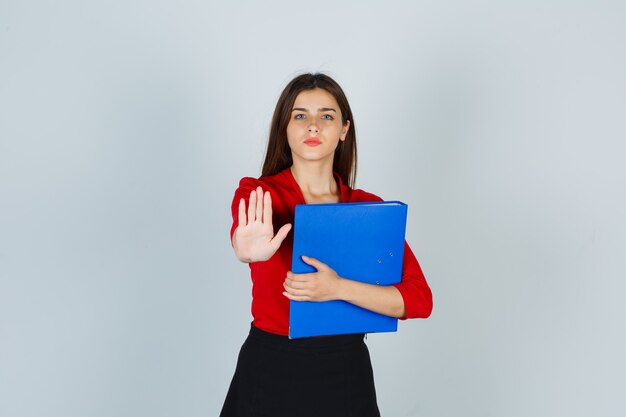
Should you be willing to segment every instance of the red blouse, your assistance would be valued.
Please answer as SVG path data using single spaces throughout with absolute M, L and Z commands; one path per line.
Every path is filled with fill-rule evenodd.
M 277 252 L 267 261 L 250 263 L 252 285 L 252 313 L 254 325 L 267 332 L 287 336 L 289 327 L 289 300 L 282 294 L 284 290 L 283 285 L 287 272 L 291 269 L 293 241 L 293 234 L 291 230 Z M 294 222 L 295 204 L 306 204 L 302 193 L 289 168 L 274 175 L 261 177 L 257 179 L 249 177 L 241 179 L 239 186 L 235 192 L 232 205 L 233 224 L 231 228 L 231 240 L 238 223 L 238 207 L 240 199 L 244 198 L 247 206 L 251 192 L 260 186 L 271 194 L 273 214 L 273 225 L 276 232 L 282 225 Z M 427 318 L 432 310 L 432 295 L 417 259 L 405 241 L 402 277 L 402 281 L 394 285 L 402 295 L 405 307 L 405 318 Z M 361 202 L 382 201 L 379 197 L 359 189 L 352 189 L 342 183 L 338 175 L 334 175 L 340 190 L 342 202 Z

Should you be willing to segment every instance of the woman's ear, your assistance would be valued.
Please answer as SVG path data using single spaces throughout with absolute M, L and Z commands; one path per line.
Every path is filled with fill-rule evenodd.
M 350 120 L 346 120 L 345 124 L 343 126 L 342 132 L 340 138 L 341 142 L 345 140 L 345 137 L 349 129 L 350 125 Z

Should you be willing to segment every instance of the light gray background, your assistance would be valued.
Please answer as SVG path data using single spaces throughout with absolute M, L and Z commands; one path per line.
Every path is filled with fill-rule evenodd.
M 398 333 L 368 337 L 383 416 L 530 416 L 622 416 L 626 414 L 624 320 L 626 224 L 626 4 L 622 1 L 480 1 L 332 2 L 254 1 L 0 1 L 0 415 L 4 417 L 137 416 L 217 416 L 249 325 L 250 285 L 247 266 L 235 261 L 228 239 L 231 197 L 241 177 L 259 175 L 270 118 L 280 90 L 301 71 L 325 71 L 342 84 L 353 106 L 360 147 L 358 186 L 388 199 L 401 199 L 410 205 L 407 235 L 434 291 L 435 309 L 431 319 L 402 322 Z

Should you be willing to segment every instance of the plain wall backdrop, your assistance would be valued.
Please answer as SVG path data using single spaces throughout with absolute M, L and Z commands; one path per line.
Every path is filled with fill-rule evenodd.
M 0 1 L 0 415 L 4 417 L 217 416 L 251 320 L 249 268 L 235 259 L 229 241 L 231 198 L 241 176 L 259 176 L 271 114 L 280 91 L 292 77 L 304 71 L 325 71 L 343 86 L 354 110 L 360 154 L 357 187 L 410 204 L 407 237 L 435 294 L 435 309 L 431 319 L 402 322 L 397 333 L 368 336 L 382 414 L 387 417 L 484 417 L 625 416 L 625 385 L 626 125 L 626 4 L 622 1 L 358 1 L 98 1 Z

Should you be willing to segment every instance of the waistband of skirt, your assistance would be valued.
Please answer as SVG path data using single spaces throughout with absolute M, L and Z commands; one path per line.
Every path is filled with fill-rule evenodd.
M 251 324 L 249 337 L 276 346 L 310 348 L 321 348 L 347 346 L 363 342 L 364 337 L 364 333 L 341 335 L 337 335 L 318 337 L 312 337 L 292 339 L 288 337 L 267 332 L 258 328 Z

